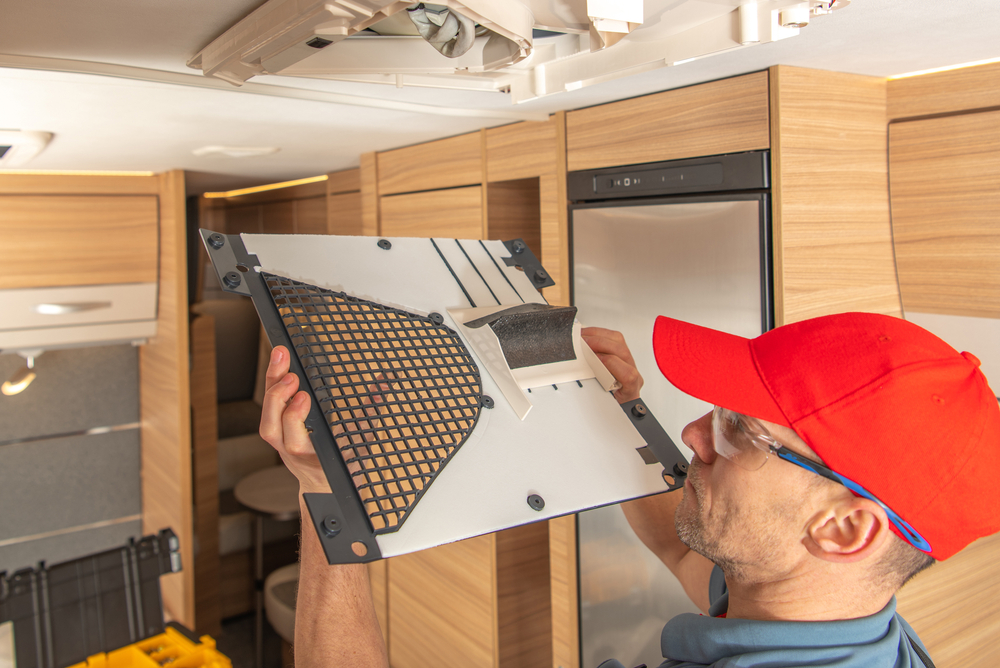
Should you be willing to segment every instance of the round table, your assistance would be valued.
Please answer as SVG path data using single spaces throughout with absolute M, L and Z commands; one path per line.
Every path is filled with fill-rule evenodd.
M 241 479 L 234 488 L 234 496 L 239 503 L 254 513 L 256 519 L 255 526 L 255 587 L 256 609 L 256 667 L 261 668 L 263 661 L 263 589 L 264 585 L 263 566 L 263 531 L 265 518 L 281 521 L 290 521 L 299 517 L 299 482 L 283 464 L 268 468 L 257 471 Z

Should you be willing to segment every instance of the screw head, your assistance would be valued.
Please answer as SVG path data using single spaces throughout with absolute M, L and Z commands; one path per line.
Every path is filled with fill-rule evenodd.
M 392 245 L 390 241 L 386 239 L 380 239 L 377 243 L 378 247 L 384 250 L 388 250 L 391 249 Z
M 546 281 L 548 278 L 548 274 L 543 269 L 539 269 L 534 272 L 534 280 L 539 283 Z
M 334 537 L 340 533 L 341 529 L 339 521 L 334 516 L 326 516 L 323 521 L 323 529 L 325 534 L 329 537 Z
M 642 404 L 640 403 L 635 405 L 631 408 L 631 412 L 636 418 L 640 419 L 644 417 L 648 414 L 648 409 Z
M 491 409 L 495 406 L 495 402 L 490 396 L 486 395 L 482 395 L 481 400 L 481 404 L 484 408 Z
M 216 233 L 212 233 L 208 238 L 209 245 L 214 248 L 217 249 L 221 248 L 225 243 L 225 239 L 222 234 Z
M 527 246 L 523 241 L 519 240 L 515 240 L 512 244 L 512 252 L 515 254 L 522 254 L 526 250 Z
M 231 288 L 236 288 L 242 283 L 242 279 L 239 273 L 234 271 L 226 273 L 223 279 L 225 285 Z
M 428 315 L 428 319 L 435 325 L 442 325 L 444 321 L 443 316 L 439 313 L 433 312 Z
M 536 511 L 540 511 L 544 509 L 545 504 L 544 500 L 540 495 L 536 494 L 532 494 L 527 497 L 527 503 L 532 509 Z

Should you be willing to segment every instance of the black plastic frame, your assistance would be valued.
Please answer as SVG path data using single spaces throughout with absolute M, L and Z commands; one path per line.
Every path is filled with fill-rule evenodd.
M 19 570 L 11 575 L 0 573 L 0 623 L 13 622 L 16 665 L 20 668 L 61 668 L 84 661 L 87 657 L 119 648 L 163 632 L 164 626 L 159 580 L 161 575 L 181 571 L 178 539 L 172 530 L 164 529 L 157 535 L 146 536 L 137 542 L 131 539 L 125 546 L 50 566 L 40 562 L 38 567 Z

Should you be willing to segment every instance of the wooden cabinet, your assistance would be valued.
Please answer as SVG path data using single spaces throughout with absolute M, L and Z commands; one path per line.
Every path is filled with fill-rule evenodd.
M 984 111 L 896 123 L 890 126 L 889 158 L 896 256 L 903 306 L 907 311 L 994 318 L 1000 318 L 1000 111 Z
M 380 234 L 384 236 L 421 237 L 445 237 L 475 239 L 484 238 L 483 219 L 483 188 L 478 185 L 460 188 L 380 197 L 381 221 Z
M 886 81 L 879 78 L 779 66 L 771 69 L 771 138 L 775 320 L 780 325 L 816 316 L 855 310 L 901 316 L 894 262 L 888 200 L 888 169 L 886 159 Z
M 567 134 L 566 153 L 568 170 L 573 171 L 762 149 L 769 147 L 768 71 L 673 90 L 570 112 L 566 114 Z
M 476 132 L 385 152 L 377 153 L 378 194 L 382 196 L 407 192 L 427 191 L 482 183 L 483 168 L 482 132 Z
M 156 195 L 60 195 L 56 196 L 8 194 L 0 196 L 0 238 L 0 289 L 108 284 L 155 283 L 157 278 L 158 201 Z

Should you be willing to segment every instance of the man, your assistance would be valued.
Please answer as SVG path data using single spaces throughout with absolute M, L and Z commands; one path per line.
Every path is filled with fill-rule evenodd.
M 694 666 L 922 666 L 922 646 L 906 623 L 895 614 L 895 592 L 908 578 L 937 559 L 948 558 L 976 538 L 1000 531 L 1000 500 L 994 480 L 1000 468 L 1000 410 L 975 357 L 959 353 L 929 333 L 903 320 L 870 314 L 840 314 L 786 326 L 749 340 L 662 317 L 656 321 L 652 343 L 661 372 L 680 389 L 717 407 L 685 428 L 681 439 L 694 453 L 684 492 L 641 499 L 622 506 L 638 537 L 676 574 L 693 600 L 710 616 L 680 615 L 666 624 L 661 639 L 666 668 Z M 333 662 L 344 666 L 387 665 L 363 567 L 328 567 L 313 531 L 303 531 L 302 565 L 296 634 L 297 661 L 303 667 Z M 270 365 L 261 431 L 299 478 L 304 492 L 329 490 L 302 425 L 309 402 L 288 370 L 287 352 L 277 348 Z M 624 387 L 615 394 L 621 402 L 637 398 L 643 381 L 622 338 L 618 333 L 590 328 L 583 336 Z M 611 659 L 604 668 L 622 666 Z

